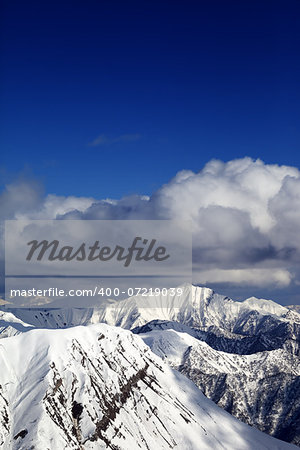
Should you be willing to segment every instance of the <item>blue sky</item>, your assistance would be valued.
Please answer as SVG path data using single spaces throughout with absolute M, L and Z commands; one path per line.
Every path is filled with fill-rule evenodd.
M 262 159 L 267 163 L 289 164 L 300 167 L 299 137 L 299 79 L 300 65 L 299 52 L 300 32 L 298 24 L 300 5 L 298 1 L 166 1 L 152 2 L 78 1 L 3 1 L 1 15 L 1 73 L 0 78 L 1 100 L 1 183 L 6 182 L 24 169 L 29 170 L 44 182 L 46 192 L 61 195 L 93 196 L 98 198 L 113 197 L 117 198 L 131 193 L 150 194 L 182 169 L 200 170 L 206 162 L 215 157 L 225 161 L 245 156 Z

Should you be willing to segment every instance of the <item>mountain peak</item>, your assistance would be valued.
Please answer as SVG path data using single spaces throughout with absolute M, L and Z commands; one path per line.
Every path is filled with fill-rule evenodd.
M 127 449 L 139 448 L 147 450 L 154 448 L 167 449 L 175 447 L 195 450 L 199 448 L 204 450 L 229 448 L 235 450 L 254 448 L 260 450 L 293 448 L 293 446 L 276 440 L 240 422 L 219 408 L 204 396 L 194 384 L 182 375 L 171 369 L 145 345 L 141 339 L 128 331 L 102 324 L 59 330 L 36 330 L 3 340 L 0 349 L 0 364 L 3 369 L 0 374 L 0 446 L 5 450 L 24 450 L 30 448 L 42 449 L 47 448 L 92 449 L 96 448 Z

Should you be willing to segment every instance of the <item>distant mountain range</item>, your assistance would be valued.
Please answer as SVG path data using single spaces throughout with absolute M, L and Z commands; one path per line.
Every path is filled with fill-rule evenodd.
M 185 285 L 181 296 L 172 295 L 152 297 L 136 296 L 119 302 L 110 300 L 100 307 L 87 309 L 83 308 L 65 309 L 18 309 L 3 307 L 0 313 L 0 337 L 18 336 L 2 340 L 1 344 L 26 348 L 26 360 L 31 362 L 33 374 L 41 371 L 35 364 L 42 364 L 47 374 L 46 365 L 59 365 L 58 375 L 49 375 L 55 385 L 55 380 L 61 379 L 64 386 L 65 406 L 69 411 L 77 404 L 93 403 L 94 393 L 92 388 L 83 399 L 72 391 L 71 375 L 65 376 L 71 366 L 75 364 L 73 372 L 80 381 L 90 376 L 88 368 L 98 366 L 97 373 L 103 378 L 102 370 L 105 365 L 98 353 L 94 353 L 95 343 L 85 343 L 85 336 L 100 332 L 113 341 L 116 334 L 132 341 L 134 347 L 149 348 L 150 358 L 166 370 L 166 363 L 174 370 L 177 388 L 187 382 L 186 377 L 193 381 L 208 398 L 240 420 L 277 438 L 300 446 L 300 315 L 294 310 L 279 305 L 269 300 L 257 299 L 253 297 L 242 302 L 236 302 L 207 288 Z M 90 446 L 89 437 L 96 428 L 102 406 L 95 406 L 89 418 L 78 417 L 79 422 L 87 427 L 73 433 L 76 444 L 67 448 L 103 448 Z M 178 442 L 179 448 L 219 448 L 216 444 L 202 438 L 203 446 L 196 446 L 197 438 L 185 447 L 182 442 L 192 438 L 183 426 L 178 436 L 171 427 L 168 431 L 172 437 L 168 443 Z M 63 402 L 56 400 L 60 412 L 50 413 L 41 401 L 50 385 L 39 384 L 38 379 L 45 379 L 38 375 L 35 381 L 28 376 L 28 383 L 33 383 L 44 393 L 34 399 L 37 409 L 42 408 L 50 424 L 56 414 L 63 415 Z M 257 436 L 257 444 L 236 443 L 235 439 L 225 445 L 225 449 L 260 448 L 285 448 L 283 442 L 276 444 L 262 443 L 267 447 L 261 447 Z M 72 358 L 68 345 L 76 335 L 91 361 L 84 362 L 82 369 L 78 352 Z M 112 377 L 116 366 L 125 363 L 119 359 L 131 354 L 128 348 L 121 358 L 116 348 L 110 348 L 106 363 L 113 368 L 108 380 Z M 22 428 L 28 432 L 24 438 L 17 437 L 16 441 L 24 443 L 25 447 L 15 447 L 27 449 L 39 424 Z M 110 424 L 98 439 L 114 436 L 113 448 L 128 448 L 118 444 L 117 434 L 107 431 L 115 420 L 107 419 Z M 158 446 L 151 446 L 149 438 L 144 430 L 140 441 L 142 448 L 161 448 L 165 439 L 157 440 Z M 61 339 L 62 354 L 49 357 L 53 347 L 52 336 L 56 343 Z M 192 404 L 198 396 L 211 408 L 215 408 L 194 386 Z M 13 433 L 17 434 L 23 430 L 2 431 L 3 442 L 9 442 Z M 136 406 L 144 421 L 146 400 L 139 401 Z M 26 372 L 22 372 L 13 384 L 12 390 L 19 389 Z M 57 442 L 63 442 L 64 431 L 56 423 Z M 4 404 L 12 404 L 3 393 L 3 388 L 9 381 L 0 378 Z M 47 364 L 31 353 L 38 350 L 45 354 Z M 90 326 L 101 322 L 116 327 L 126 328 L 134 334 L 104 325 Z M 194 412 L 197 423 L 204 427 L 209 436 L 211 430 L 208 424 L 204 425 Z M 165 399 L 169 397 L 167 381 L 163 386 Z M 68 330 L 38 330 L 34 328 L 68 328 Z M 0 353 L 8 365 L 12 363 L 6 353 Z M 169 420 L 166 407 L 166 416 L 158 416 L 163 423 Z M 150 428 L 157 433 L 157 439 L 162 438 L 152 422 Z M 50 444 L 45 439 L 39 448 L 47 448 Z M 129 427 L 129 434 L 135 436 L 137 426 L 133 425 L 134 431 Z M 145 366 L 145 362 L 136 365 L 137 372 Z M 202 435 L 195 424 L 194 435 Z M 194 407 L 177 397 L 189 409 Z M 181 427 L 174 418 L 176 431 Z M 1 423 L 7 423 L 8 411 Z M 140 340 L 138 334 L 149 347 L 142 345 Z M 13 368 L 8 373 L 18 373 L 18 369 Z M 107 401 L 115 395 L 109 391 Z M 40 340 L 40 344 L 34 343 L 34 339 Z M 18 423 L 14 417 L 10 423 Z M 175 407 L 174 417 L 179 413 Z M 11 411 L 12 418 L 17 412 Z M 136 350 L 132 350 L 134 359 Z M 60 387 L 54 393 L 64 389 Z M 70 423 L 74 423 L 74 416 Z
M 300 305 L 288 305 L 287 308 L 288 308 L 299 313 L 300 313 Z

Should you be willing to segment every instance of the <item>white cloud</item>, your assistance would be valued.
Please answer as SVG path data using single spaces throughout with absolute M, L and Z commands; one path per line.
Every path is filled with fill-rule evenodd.
M 0 196 L 1 218 L 16 217 L 78 219 L 189 219 L 193 237 L 195 282 L 243 284 L 262 286 L 272 285 L 281 287 L 300 282 L 300 240 L 299 236 L 300 224 L 300 171 L 294 167 L 263 164 L 263 161 L 244 158 L 226 162 L 212 160 L 198 173 L 186 170 L 180 172 L 150 197 L 134 195 L 117 200 L 97 200 L 92 198 L 60 197 L 50 195 L 44 198 L 34 183 L 19 182 L 9 186 Z
M 38 219 L 51 219 L 55 218 L 60 215 L 68 213 L 74 211 L 78 211 L 83 212 L 93 204 L 96 200 L 92 198 L 68 196 L 68 197 L 52 195 L 47 195 L 44 199 L 42 204 L 39 209 L 31 211 L 26 213 L 22 212 L 16 212 L 16 218 L 19 219 L 25 218 Z
M 244 158 L 226 163 L 214 160 L 210 162 L 198 173 L 191 172 L 187 175 L 186 171 L 178 174 L 169 183 L 162 187 L 159 193 L 162 205 L 170 211 L 170 215 L 177 216 L 182 212 L 193 218 L 201 208 L 207 208 L 211 206 L 217 206 L 225 208 L 231 208 L 248 213 L 252 228 L 256 227 L 263 232 L 269 231 L 275 223 L 268 205 L 269 201 L 279 192 L 287 176 L 299 178 L 300 174 L 298 169 L 286 166 L 268 165 L 259 160 L 254 161 L 249 158 Z
M 253 269 L 249 268 L 247 269 L 239 269 L 225 270 L 219 269 L 205 270 L 198 274 L 200 284 L 221 283 L 240 284 L 245 286 L 268 287 L 285 287 L 290 284 L 292 277 L 288 271 L 283 269 Z
M 0 219 L 3 220 L 16 217 L 16 214 L 26 214 L 38 211 L 43 204 L 44 200 L 42 186 L 34 180 L 22 178 L 15 182 L 7 185 L 0 195 Z

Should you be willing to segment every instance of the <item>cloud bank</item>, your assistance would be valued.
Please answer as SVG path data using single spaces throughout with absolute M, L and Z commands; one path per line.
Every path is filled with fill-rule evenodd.
M 270 165 L 258 160 L 244 158 L 226 162 L 211 160 L 198 174 L 184 169 L 149 197 L 133 195 L 119 200 L 49 196 L 43 197 L 39 188 L 31 182 L 9 185 L 0 197 L 1 218 L 20 218 L 97 219 L 187 219 L 193 234 L 193 250 L 194 282 L 206 284 L 225 283 L 240 285 L 276 287 L 282 288 L 300 283 L 300 171 L 294 167 Z

